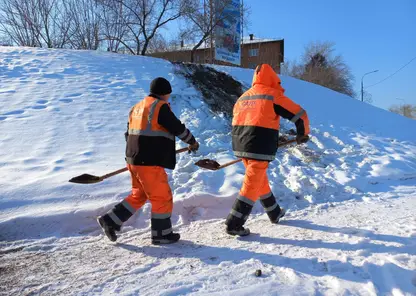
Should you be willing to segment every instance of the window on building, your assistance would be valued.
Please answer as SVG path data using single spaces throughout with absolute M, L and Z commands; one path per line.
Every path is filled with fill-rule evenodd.
M 258 48 L 254 49 L 249 49 L 249 56 L 251 57 L 258 56 L 259 50 Z
M 199 55 L 195 55 L 195 62 L 198 63 L 200 62 L 200 56 Z

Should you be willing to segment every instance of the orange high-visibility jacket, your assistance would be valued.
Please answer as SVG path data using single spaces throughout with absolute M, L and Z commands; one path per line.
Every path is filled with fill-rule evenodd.
M 126 146 L 126 160 L 128 164 L 147 166 L 160 166 L 166 168 L 173 169 L 176 164 L 175 141 L 175 135 L 188 144 L 193 144 L 195 139 L 191 132 L 181 122 L 172 112 L 168 103 L 160 99 L 156 96 L 150 95 L 142 100 L 131 109 L 128 122 L 126 136 L 127 145 Z
M 232 141 L 234 154 L 238 157 L 270 161 L 274 160 L 277 148 L 280 122 L 280 116 L 290 120 L 295 123 L 298 135 L 305 135 L 309 134 L 309 121 L 306 112 L 297 104 L 284 95 L 284 91 L 279 78 L 270 65 L 266 64 L 261 64 L 256 69 L 253 78 L 252 87 L 239 98 L 234 106 L 233 112 L 232 131 Z

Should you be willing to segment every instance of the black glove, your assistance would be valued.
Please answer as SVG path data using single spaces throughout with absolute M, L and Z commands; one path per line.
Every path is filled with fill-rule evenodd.
M 297 144 L 301 144 L 305 143 L 309 141 L 309 136 L 307 135 L 298 135 L 297 134 L 296 139 Z
M 189 145 L 188 148 L 188 153 L 195 152 L 199 149 L 199 144 L 196 140 L 194 143 Z

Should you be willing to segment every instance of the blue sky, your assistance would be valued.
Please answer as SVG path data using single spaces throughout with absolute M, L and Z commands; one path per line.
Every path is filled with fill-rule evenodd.
M 290 60 L 300 57 L 306 44 L 311 41 L 332 41 L 336 43 L 335 49 L 337 54 L 341 54 L 346 62 L 350 67 L 355 78 L 354 88 L 359 94 L 361 77 L 365 73 L 376 69 L 380 72 L 368 75 L 364 79 L 364 86 L 374 84 L 393 73 L 416 56 L 416 0 L 399 0 L 395 1 L 379 0 L 276 0 L 244 0 L 251 8 L 251 24 L 249 32 L 258 37 L 269 38 L 285 38 L 285 57 Z M 391 104 L 409 103 L 416 104 L 416 59 L 411 64 L 386 81 L 368 89 L 373 99 L 373 105 L 383 108 L 388 108 Z

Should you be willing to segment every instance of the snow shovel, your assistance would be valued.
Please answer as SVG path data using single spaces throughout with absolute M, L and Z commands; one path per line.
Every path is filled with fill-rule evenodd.
M 230 166 L 234 164 L 242 161 L 242 158 L 238 158 L 240 159 L 237 159 L 221 165 L 217 161 L 209 159 L 204 159 L 200 160 L 194 164 L 202 168 L 215 171 Z M 292 139 L 278 144 L 279 147 L 283 147 L 296 142 L 296 139 Z
M 70 179 L 69 182 L 80 184 L 88 184 L 97 183 L 102 181 L 115 175 L 119 174 L 128 170 L 126 166 L 125 168 L 120 169 L 104 175 L 102 176 L 96 176 L 88 174 L 83 174 Z M 182 152 L 189 151 L 190 150 L 186 147 L 175 151 L 177 154 Z

